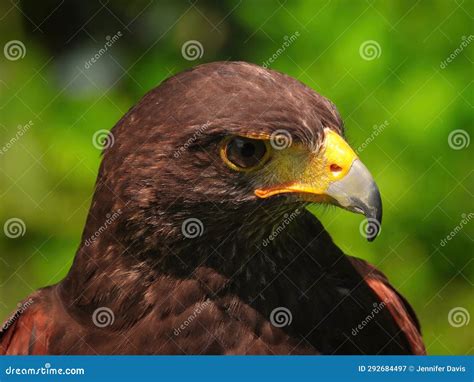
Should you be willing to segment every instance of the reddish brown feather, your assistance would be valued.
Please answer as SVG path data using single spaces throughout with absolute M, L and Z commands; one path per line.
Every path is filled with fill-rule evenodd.
M 402 296 L 397 292 L 393 288 L 384 274 L 378 270 L 372 265 L 361 259 L 350 257 L 352 263 L 368 285 L 385 304 L 400 330 L 404 333 L 411 347 L 413 354 L 418 355 L 426 355 L 426 350 L 421 335 L 418 321 L 411 308 Z
M 11 355 L 48 354 L 49 328 L 49 323 L 52 319 L 45 312 L 41 311 L 39 306 L 32 306 L 26 310 L 5 329 L 4 331 L 0 332 L 0 355 Z

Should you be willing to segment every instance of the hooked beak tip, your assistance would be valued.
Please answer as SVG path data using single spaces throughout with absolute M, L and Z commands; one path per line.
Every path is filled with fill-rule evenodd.
M 369 198 L 368 207 L 364 214 L 367 219 L 367 224 L 366 237 L 369 242 L 372 242 L 379 234 L 381 230 L 382 218 L 382 203 L 380 194 L 379 190 L 375 184 L 373 183 Z
M 361 225 L 361 233 L 364 234 L 369 242 L 373 241 L 381 231 L 382 215 L 382 203 L 379 190 L 370 173 L 360 160 L 356 159 L 353 163 L 349 172 L 345 178 L 335 183 L 328 188 L 328 194 L 335 199 L 340 206 L 354 212 L 362 214 L 367 218 Z

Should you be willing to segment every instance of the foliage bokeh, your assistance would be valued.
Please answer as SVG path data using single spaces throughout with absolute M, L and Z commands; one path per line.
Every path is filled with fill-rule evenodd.
M 379 267 L 411 302 L 419 316 L 429 354 L 473 354 L 473 324 L 457 327 L 450 325 L 447 317 L 452 308 L 463 307 L 473 314 L 473 223 L 468 221 L 446 245 L 441 243 L 472 210 L 472 145 L 456 150 L 449 146 L 448 135 L 458 128 L 466 132 L 469 139 L 473 123 L 472 68 L 474 46 L 461 45 L 471 37 L 473 3 L 437 0 L 428 2 L 326 1 L 257 2 L 209 1 L 190 2 L 150 1 L 104 3 L 87 2 L 23 2 L 17 7 L 6 1 L 0 4 L 0 46 L 17 39 L 27 47 L 25 57 L 12 61 L 0 55 L 0 144 L 5 147 L 17 134 L 18 126 L 32 121 L 33 125 L 0 156 L 0 224 L 15 216 L 25 222 L 26 234 L 15 239 L 0 235 L 0 319 L 5 319 L 19 301 L 36 289 L 59 281 L 67 272 L 77 248 L 90 202 L 101 153 L 92 143 L 92 137 L 98 129 L 109 129 L 143 94 L 169 76 L 194 65 L 219 60 L 240 60 L 263 64 L 273 57 L 269 67 L 292 75 L 334 101 L 344 119 L 348 139 L 373 174 L 382 192 L 384 207 L 382 234 L 374 243 L 367 243 L 359 232 L 360 217 L 335 208 L 313 208 L 339 246 L 349 254 L 367 259 Z M 204 49 L 202 57 L 190 62 L 182 56 L 181 46 L 188 40 L 198 40 Z M 85 62 L 95 55 L 110 37 L 120 31 L 122 35 L 97 62 L 86 69 Z M 366 41 L 375 41 L 381 48 L 374 59 L 364 59 L 360 49 Z

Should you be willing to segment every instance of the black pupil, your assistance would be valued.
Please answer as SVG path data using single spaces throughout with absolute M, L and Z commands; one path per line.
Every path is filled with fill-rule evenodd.
M 241 168 L 249 168 L 254 167 L 260 164 L 261 159 L 265 156 L 266 151 L 266 147 L 263 141 L 246 138 L 237 137 L 239 138 L 234 138 L 228 143 L 226 151 L 227 159 L 237 166 Z
M 247 158 L 249 157 L 253 157 L 255 153 L 255 148 L 253 144 L 246 142 L 245 142 L 240 149 L 242 156 Z

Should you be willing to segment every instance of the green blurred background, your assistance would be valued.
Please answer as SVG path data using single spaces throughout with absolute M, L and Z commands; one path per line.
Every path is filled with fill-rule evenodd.
M 473 27 L 473 1 L 257 1 L 135 1 L 95 2 L 91 1 L 1 1 L 0 7 L 0 93 L 0 222 L 2 226 L 11 218 L 20 218 L 26 226 L 22 236 L 13 239 L 0 231 L 0 321 L 15 309 L 17 302 L 37 288 L 59 281 L 67 272 L 77 248 L 90 202 L 101 153 L 91 142 L 95 131 L 109 129 L 143 94 L 169 76 L 194 65 L 219 60 L 242 60 L 257 63 L 292 75 L 332 100 L 345 120 L 348 139 L 373 174 L 381 190 L 384 204 L 384 221 L 380 238 L 369 244 L 359 233 L 361 217 L 336 209 L 314 209 L 343 251 L 371 261 L 387 274 L 393 284 L 410 300 L 419 316 L 429 354 L 473 354 L 474 333 L 469 318 L 473 312 L 473 198 L 472 147 L 469 143 L 473 120 Z M 181 52 L 184 43 L 196 39 L 202 47 L 192 58 Z M 12 40 L 20 40 L 19 54 L 10 49 Z M 101 57 L 89 67 L 85 62 L 98 53 Z M 99 51 L 108 41 L 113 43 L 104 54 Z M 453 231 L 453 239 L 441 243 Z

